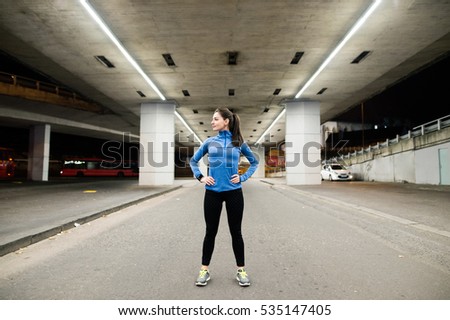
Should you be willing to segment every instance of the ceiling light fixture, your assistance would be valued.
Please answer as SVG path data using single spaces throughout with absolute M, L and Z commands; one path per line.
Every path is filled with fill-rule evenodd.
M 142 97 L 146 97 L 146 96 L 142 91 L 138 90 L 139 91 L 135 91 Z
M 145 73 L 135 60 L 132 57 L 121 43 L 117 38 L 112 32 L 100 16 L 87 0 L 80 0 L 80 2 L 86 10 L 105 33 L 117 47 L 121 52 L 124 56 L 137 71 L 158 95 L 162 101 L 167 99 L 164 96 L 149 77 Z
M 228 65 L 237 65 L 237 60 L 238 52 L 227 52 L 228 58 Z
M 115 68 L 115 67 L 106 57 L 101 55 L 96 55 L 98 56 L 94 56 L 99 62 L 108 68 Z
M 357 64 L 359 63 L 368 56 L 371 52 L 372 51 L 364 51 L 360 53 L 351 63 L 352 64 Z
M 162 54 L 162 55 L 168 66 L 176 66 L 176 65 L 171 55 L 172 54 L 166 53 L 164 54 Z
M 295 96 L 295 99 L 298 99 L 320 73 L 337 54 L 342 48 L 345 44 L 356 32 L 363 24 L 381 2 L 381 0 L 374 0 L 368 8 L 353 26 L 337 46 L 320 66 L 317 71 L 313 74 L 301 89 Z
M 317 95 L 320 95 L 324 93 L 324 92 L 329 88 L 325 87 L 323 88 L 317 92 Z
M 197 140 L 198 141 L 201 143 L 203 142 L 195 133 L 191 128 L 181 116 L 175 109 L 175 114 L 178 118 L 189 131 Z
M 304 54 L 304 52 L 296 52 L 293 58 L 290 63 L 291 64 L 298 64 L 300 60 Z

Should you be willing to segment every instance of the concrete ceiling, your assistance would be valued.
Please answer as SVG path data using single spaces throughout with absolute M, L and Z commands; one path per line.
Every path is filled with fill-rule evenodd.
M 177 102 L 177 110 L 202 140 L 213 134 L 210 125 L 211 114 L 218 106 L 228 106 L 240 115 L 245 139 L 253 144 L 283 109 L 282 101 L 293 98 L 373 1 L 364 0 L 291 1 L 231 0 L 175 0 L 171 1 L 121 0 L 91 0 L 90 2 L 128 51 L 169 100 Z M 0 123 L 9 121 L 22 122 L 49 122 L 54 130 L 103 138 L 117 136 L 118 131 L 139 135 L 140 103 L 161 100 L 135 70 L 93 20 L 78 1 L 46 0 L 1 0 L 0 5 L 0 49 L 12 56 L 104 106 L 109 112 L 100 114 L 37 103 L 15 103 L 0 97 Z M 384 0 L 365 23 L 299 98 L 320 101 L 322 123 L 377 94 L 444 55 L 450 48 L 450 2 L 435 0 Z M 283 141 L 285 133 L 283 117 L 271 131 L 272 141 Z M 93 57 L 103 54 L 116 68 L 106 68 Z M 187 139 L 188 131 L 177 118 L 176 132 L 182 131 L 181 140 Z M 227 52 L 237 52 L 237 65 L 229 65 Z M 359 64 L 350 63 L 364 51 L 371 52 Z M 167 53 L 173 58 L 176 66 L 169 66 L 162 56 Z M 298 64 L 290 64 L 296 52 L 304 52 Z M 229 89 L 235 89 L 235 96 L 229 96 Z M 182 90 L 188 90 L 191 96 L 184 96 Z M 275 89 L 282 89 L 278 95 L 274 95 Z M 137 91 L 143 92 L 146 97 L 139 96 Z M 317 93 L 324 88 L 328 88 L 321 94 Z

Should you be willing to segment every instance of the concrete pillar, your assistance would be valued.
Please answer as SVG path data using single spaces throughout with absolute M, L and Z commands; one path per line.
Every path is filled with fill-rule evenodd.
M 259 178 L 265 178 L 265 150 L 264 146 L 260 145 L 256 148 L 257 147 L 253 147 L 251 148 L 254 154 L 258 160 L 259 162 L 258 168 L 252 176 L 252 177 Z
M 51 128 L 47 123 L 42 125 L 37 125 L 30 128 L 29 135 L 29 144 L 28 167 L 27 176 L 28 180 L 37 181 L 48 181 L 49 165 L 50 138 Z
M 147 103 L 141 104 L 140 127 L 140 154 L 139 185 L 146 186 L 172 185 L 174 181 L 175 173 L 174 148 L 175 118 L 175 102 L 156 102 L 154 103 Z
M 286 183 L 289 185 L 312 185 L 321 184 L 320 168 L 321 160 L 320 129 L 320 103 L 316 101 L 310 101 L 292 100 L 286 102 Z

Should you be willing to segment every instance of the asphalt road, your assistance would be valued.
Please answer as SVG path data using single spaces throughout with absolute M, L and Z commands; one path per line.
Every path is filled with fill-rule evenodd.
M 212 279 L 206 287 L 195 287 L 194 282 L 200 265 L 201 247 L 204 231 L 202 205 L 204 189 L 201 184 L 188 184 L 174 191 L 123 209 L 62 233 L 0 258 L 0 298 L 4 300 L 13 299 L 71 299 L 142 300 L 215 299 L 226 300 L 243 299 L 256 300 L 381 299 L 450 299 L 450 238 L 447 234 L 448 215 L 444 213 L 448 205 L 437 205 L 434 212 L 423 212 L 429 219 L 422 217 L 417 222 L 416 212 L 407 206 L 417 207 L 414 201 L 422 191 L 396 193 L 382 185 L 373 184 L 371 192 L 379 192 L 379 196 L 351 197 L 352 188 L 358 189 L 358 183 L 338 186 L 324 183 L 322 188 L 293 188 L 251 179 L 244 184 L 245 207 L 243 232 L 246 248 L 247 269 L 253 284 L 247 288 L 240 288 L 235 279 L 235 267 L 225 213 L 223 214 L 212 262 L 210 267 Z M 449 193 L 442 193 L 445 202 Z M 383 205 L 376 205 L 377 201 L 382 201 Z

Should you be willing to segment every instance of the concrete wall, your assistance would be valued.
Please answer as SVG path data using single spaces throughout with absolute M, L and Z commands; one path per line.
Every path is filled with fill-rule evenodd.
M 406 182 L 420 184 L 430 184 L 437 185 L 441 184 L 440 177 L 439 149 L 447 149 L 450 155 L 450 127 L 434 132 L 421 136 L 415 137 L 381 149 L 374 150 L 368 153 L 354 157 L 344 158 L 344 161 L 352 171 L 355 180 L 391 182 Z M 443 164 L 450 168 L 450 159 L 448 164 Z
M 434 145 L 434 146 L 422 149 L 416 151 L 416 166 L 415 171 L 416 179 L 417 183 L 432 184 L 440 184 L 440 178 L 439 149 L 443 149 L 445 148 L 450 151 L 450 142 L 439 145 Z M 450 166 L 450 164 L 446 165 Z

